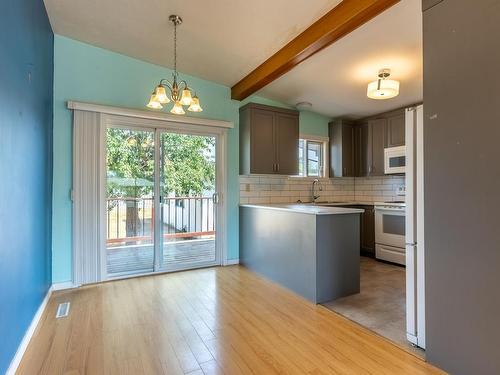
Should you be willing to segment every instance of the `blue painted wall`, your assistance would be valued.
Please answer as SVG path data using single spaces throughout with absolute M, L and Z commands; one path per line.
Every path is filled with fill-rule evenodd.
M 72 206 L 70 198 L 70 191 L 72 184 L 72 116 L 66 105 L 67 100 L 73 100 L 146 110 L 145 106 L 152 89 L 161 77 L 171 77 L 171 71 L 165 68 L 80 42 L 56 34 L 55 38 L 54 69 L 54 167 L 52 250 L 53 254 L 53 283 L 70 281 L 72 276 Z M 228 218 L 228 229 L 227 238 L 229 259 L 239 258 L 239 239 L 238 214 L 239 192 L 239 107 L 249 101 L 288 107 L 278 102 L 254 96 L 243 102 L 230 100 L 230 88 L 225 86 L 187 75 L 182 74 L 196 90 L 201 100 L 204 111 L 199 114 L 188 113 L 188 115 L 233 121 L 236 127 L 228 132 L 228 163 L 227 167 L 228 185 L 227 210 Z M 313 122 L 306 116 L 303 122 L 301 113 L 301 132 L 303 124 L 308 129 L 319 127 L 313 134 L 327 132 L 327 118 L 322 122 L 315 118 Z
M 51 236 L 52 140 L 53 62 L 53 36 L 42 0 L 1 0 L 0 6 L 0 223 L 0 373 L 5 373 L 26 331 L 51 284 L 51 254 L 50 250 Z

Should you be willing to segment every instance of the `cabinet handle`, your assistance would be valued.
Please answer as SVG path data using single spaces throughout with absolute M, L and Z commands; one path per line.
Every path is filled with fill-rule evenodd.
M 346 167 L 344 167 L 343 170 L 344 178 L 347 173 L 346 171 L 347 171 Z
M 273 172 L 276 172 L 276 165 L 277 164 L 273 163 Z
M 277 164 L 277 171 L 278 173 L 280 169 L 280 165 L 278 162 Z

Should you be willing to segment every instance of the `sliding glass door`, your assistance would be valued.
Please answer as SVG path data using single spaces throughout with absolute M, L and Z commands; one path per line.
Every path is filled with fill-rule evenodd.
M 216 204 L 217 199 L 216 190 L 216 137 L 212 136 L 161 132 L 160 137 L 160 209 L 158 231 L 161 238 L 161 255 L 159 264 L 161 269 L 170 270 L 177 270 L 217 263 L 218 259 L 216 252 Z
M 106 162 L 107 166 L 106 201 L 106 216 L 107 235 L 106 239 L 107 271 L 108 275 L 119 276 L 134 273 L 145 273 L 154 271 L 154 202 L 155 158 L 154 131 L 114 128 L 108 128 L 106 132 Z
M 179 133 L 160 129 L 109 127 L 106 132 L 106 268 L 108 278 L 113 278 L 162 271 L 172 271 L 221 264 L 217 243 L 217 158 L 218 136 L 214 134 Z

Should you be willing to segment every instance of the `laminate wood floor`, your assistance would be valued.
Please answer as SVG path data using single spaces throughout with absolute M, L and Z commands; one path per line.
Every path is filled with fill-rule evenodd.
M 319 374 L 438 374 L 442 372 L 358 325 L 320 306 L 315 305 L 239 266 L 205 269 L 115 281 L 57 293 L 52 296 L 42 319 L 18 369 L 18 374 L 121 374 Z M 54 319 L 58 303 L 71 301 L 70 315 L 66 318 Z

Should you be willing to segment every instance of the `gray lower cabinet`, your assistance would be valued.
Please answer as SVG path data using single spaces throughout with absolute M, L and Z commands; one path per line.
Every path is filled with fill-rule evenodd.
M 364 209 L 364 213 L 361 216 L 361 222 L 360 229 L 361 227 L 360 242 L 361 252 L 367 255 L 375 255 L 375 213 L 374 206 L 360 206 L 358 207 Z
M 294 175 L 298 174 L 298 152 L 299 130 L 299 113 L 296 111 L 252 103 L 250 103 L 240 108 L 240 174 L 273 174 Z
M 375 256 L 375 210 L 373 205 L 346 205 L 341 207 L 364 209 L 364 212 L 360 216 L 360 250 L 361 254 L 369 256 Z

